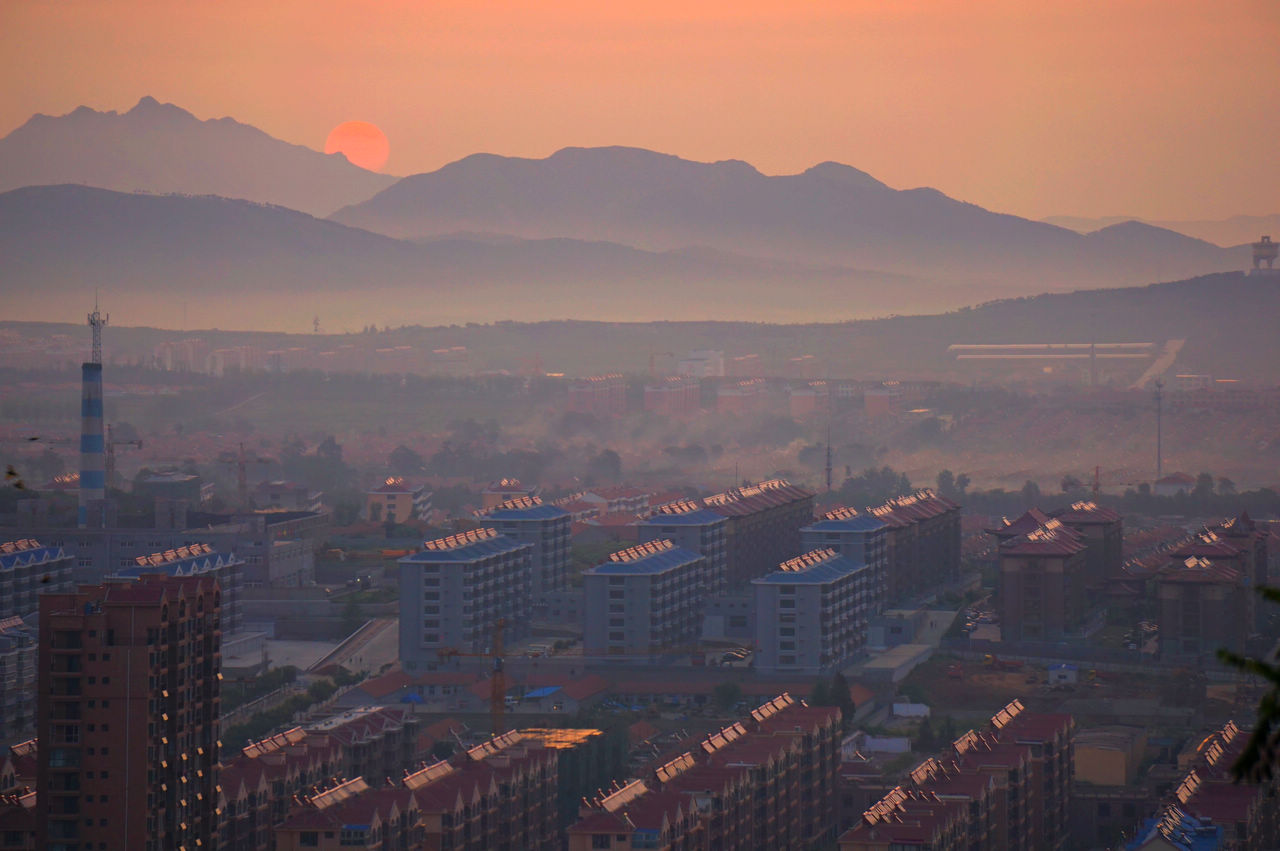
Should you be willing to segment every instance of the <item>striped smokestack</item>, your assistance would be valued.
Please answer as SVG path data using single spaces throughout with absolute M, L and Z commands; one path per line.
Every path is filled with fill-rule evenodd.
M 101 329 L 108 319 L 100 314 L 95 300 L 95 311 L 87 317 L 93 336 L 93 348 L 90 362 L 82 364 L 82 425 L 80 447 L 80 464 L 78 526 L 85 529 L 90 525 L 91 515 L 94 527 L 102 525 L 103 503 L 106 497 L 105 486 L 105 449 L 103 411 L 103 393 L 101 353 Z

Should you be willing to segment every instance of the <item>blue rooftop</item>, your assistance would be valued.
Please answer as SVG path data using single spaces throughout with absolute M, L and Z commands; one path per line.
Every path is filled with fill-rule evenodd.
M 61 547 L 43 546 L 38 545 L 15 551 L 0 554 L 0 569 L 11 569 L 18 566 L 24 566 L 30 564 L 38 564 L 63 558 L 64 554 Z
M 234 555 L 227 555 L 219 553 L 206 553 L 190 557 L 176 559 L 155 564 L 138 564 L 119 570 L 116 575 L 122 577 L 138 577 L 143 574 L 162 573 L 172 577 L 181 577 L 198 575 L 210 572 L 222 567 L 238 563 Z
M 670 547 L 641 557 L 626 561 L 609 561 L 584 571 L 584 575 L 654 575 L 664 573 L 702 558 L 698 553 L 679 547 Z
M 545 686 L 528 692 L 523 696 L 527 699 L 537 699 L 551 696 L 562 689 L 558 686 Z
M 824 584 L 835 581 L 868 568 L 865 563 L 859 562 L 842 555 L 833 554 L 826 558 L 815 560 L 809 565 L 792 569 L 779 569 L 763 577 L 752 580 L 752 584 Z M 810 553 L 800 559 L 812 558 L 815 554 Z M 784 564 L 793 564 L 801 560 L 795 559 Z

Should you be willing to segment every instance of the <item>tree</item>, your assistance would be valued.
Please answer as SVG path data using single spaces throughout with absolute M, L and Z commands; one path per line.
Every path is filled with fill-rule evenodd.
M 944 497 L 949 497 L 955 494 L 955 475 L 948 469 L 944 469 L 938 473 L 936 480 L 937 492 Z
M 1024 484 L 1020 492 L 1023 500 L 1028 506 L 1033 506 L 1039 502 L 1042 496 L 1041 491 L 1037 483 L 1032 480 L 1027 480 Z
M 389 471 L 394 475 L 401 476 L 411 476 L 421 473 L 425 466 L 425 460 L 421 454 L 406 446 L 400 445 L 389 454 L 387 463 Z
M 851 696 L 849 684 L 841 671 L 836 671 L 831 680 L 830 687 L 830 693 L 835 705 L 839 707 L 842 713 L 842 723 L 846 730 L 851 726 L 856 709 L 856 706 Z
M 1224 476 L 1217 479 L 1217 494 L 1224 496 L 1233 496 L 1236 492 L 1236 486 L 1233 480 Z
M 1074 475 L 1066 474 L 1061 481 L 1061 489 L 1064 494 L 1071 494 L 1084 489 L 1084 483 Z
M 961 497 L 965 496 L 967 489 L 972 481 L 966 473 L 961 473 L 955 477 L 955 486 L 957 495 Z
M 828 706 L 832 705 L 832 697 L 830 687 L 827 681 L 823 679 L 818 679 L 814 684 L 808 701 L 811 705 L 818 706 Z
M 589 482 L 615 482 L 621 479 L 622 473 L 621 459 L 618 453 L 611 449 L 605 449 L 587 461 L 586 478 Z
M 717 684 L 713 690 L 713 698 L 720 709 L 726 711 L 731 710 L 742 698 L 743 694 L 740 685 L 732 680 Z
M 1257 783 L 1269 781 L 1280 767 L 1280 662 L 1241 656 L 1225 649 L 1219 649 L 1218 656 L 1223 662 L 1241 671 L 1258 677 L 1270 684 L 1269 690 L 1263 694 L 1258 707 L 1255 727 L 1243 750 L 1231 768 L 1234 779 Z M 1270 602 L 1280 604 L 1280 588 L 1261 586 L 1257 590 L 1264 599 Z

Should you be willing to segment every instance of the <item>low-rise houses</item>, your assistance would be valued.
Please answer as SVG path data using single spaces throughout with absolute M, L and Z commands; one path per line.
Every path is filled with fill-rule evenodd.
M 720 849 L 734 851 L 768 848 L 811 849 L 829 845 L 834 833 L 840 742 L 840 711 L 833 707 L 812 707 L 784 693 L 756 708 L 750 715 L 702 740 L 697 747 L 672 756 L 645 770 L 642 776 L 614 786 L 585 803 L 578 822 L 568 829 L 569 851 L 596 849 Z
M 906 783 L 894 787 L 864 811 L 858 823 L 840 837 L 840 851 L 885 851 L 916 848 L 934 851 L 979 851 L 983 849 L 1063 849 L 1067 842 L 1067 813 L 1072 794 L 1074 722 L 1070 715 L 1027 712 L 1020 701 L 1014 701 L 997 713 L 983 730 L 971 730 L 956 740 L 942 756 L 927 758 L 911 772 Z

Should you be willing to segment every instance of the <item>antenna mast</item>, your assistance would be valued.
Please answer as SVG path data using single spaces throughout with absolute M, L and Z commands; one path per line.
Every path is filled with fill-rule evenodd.
M 833 457 L 831 443 L 831 427 L 828 423 L 826 443 L 825 462 L 825 474 L 826 492 L 831 493 L 833 485 Z
M 1162 472 L 1162 404 L 1164 383 L 1162 379 L 1158 378 L 1154 382 L 1157 422 L 1156 459 L 1157 465 L 1156 476 L 1157 480 L 1163 477 Z
M 91 363 L 102 364 L 102 345 L 101 340 L 102 328 L 109 322 L 109 315 L 103 316 L 99 310 L 97 295 L 95 293 L 95 302 L 94 311 L 88 315 L 87 319 L 92 331 L 92 344 Z

